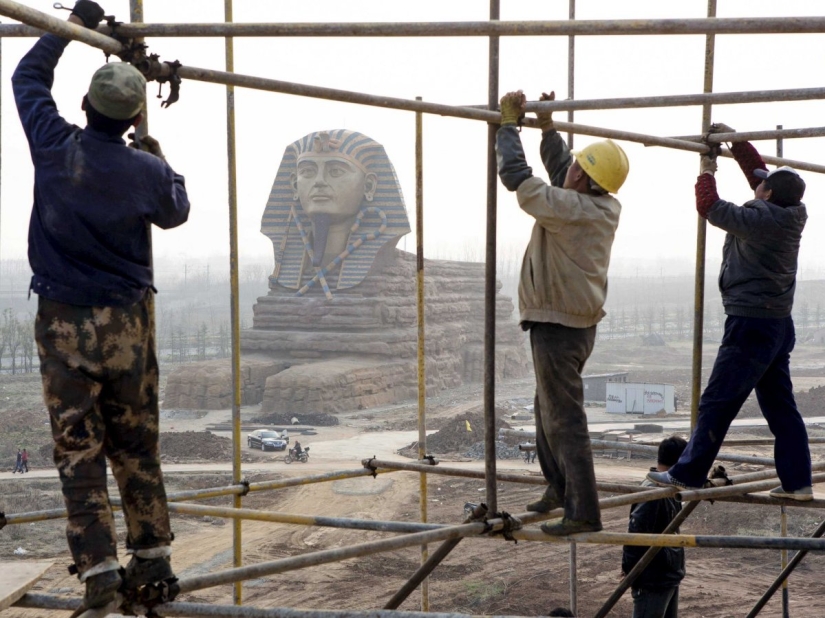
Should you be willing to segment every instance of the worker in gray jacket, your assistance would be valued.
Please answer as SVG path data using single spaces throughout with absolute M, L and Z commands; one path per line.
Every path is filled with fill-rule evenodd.
M 551 181 L 551 186 L 533 175 L 527 164 L 516 124 L 526 105 L 522 91 L 508 93 L 501 100 L 502 125 L 498 131 L 496 147 L 500 180 L 507 189 L 516 192 L 519 206 L 536 220 L 523 262 L 519 287 L 520 325 L 530 333 L 537 383 L 535 406 L 537 452 L 540 465 L 549 486 L 542 497 L 526 507 L 533 512 L 545 512 L 564 506 L 564 517 L 541 525 L 546 534 L 561 535 L 602 530 L 590 441 L 585 413 L 581 372 L 593 348 L 597 324 L 604 315 L 609 259 L 621 209 L 619 201 L 610 194 L 618 191 L 626 178 L 629 167 L 624 151 L 610 140 L 594 143 L 573 155 L 553 126 L 551 113 L 538 114 L 542 128 L 541 157 Z M 542 100 L 553 100 L 553 93 L 542 95 Z
M 724 335 L 708 384 L 700 400 L 697 424 L 686 449 L 676 464 L 669 471 L 648 473 L 647 478 L 658 484 L 691 488 L 702 486 L 732 422 L 750 393 L 755 389 L 760 408 L 775 439 L 776 470 L 782 485 L 769 492 L 772 496 L 804 501 L 813 499 L 810 455 L 806 428 L 795 402 L 789 367 L 789 357 L 795 343 L 795 330 L 791 314 L 796 283 L 797 262 L 802 233 L 807 219 L 806 206 L 801 202 L 806 185 L 794 168 L 782 167 L 769 172 L 755 148 L 749 142 L 738 142 L 730 148 L 754 192 L 754 199 L 741 206 L 719 199 L 714 174 L 717 167 L 715 159 L 707 156 L 702 157 L 702 171 L 695 186 L 697 211 L 713 225 L 726 231 L 719 282 L 726 318 Z M 711 131 L 734 132 L 728 125 L 716 124 Z

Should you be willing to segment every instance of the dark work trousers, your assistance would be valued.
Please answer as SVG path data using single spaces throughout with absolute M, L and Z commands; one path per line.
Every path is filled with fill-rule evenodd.
M 537 388 L 535 400 L 536 441 L 538 458 L 544 477 L 564 505 L 565 518 L 577 521 L 600 522 L 600 515 L 591 448 L 584 406 L 583 383 L 580 375 L 592 351 L 597 327 L 571 328 L 551 323 L 533 323 L 530 333 Z
M 795 403 L 789 369 L 789 358 L 795 342 L 793 318 L 754 318 L 727 316 L 724 336 L 707 386 L 700 399 L 697 424 L 686 448 L 679 460 L 669 471 L 674 478 L 690 487 L 702 486 L 731 424 L 751 391 L 755 389 L 759 406 L 775 438 L 774 454 L 778 476 L 785 490 L 792 491 L 811 485 L 811 461 L 805 425 Z
M 632 618 L 678 618 L 678 608 L 679 586 L 657 588 L 649 587 L 632 588 L 632 595 L 634 602 Z
M 126 546 L 130 549 L 147 549 L 169 545 L 171 536 L 166 499 L 159 459 L 158 369 L 155 350 L 153 295 L 148 293 L 141 302 L 125 307 L 84 307 L 65 304 L 40 297 L 35 325 L 35 335 L 40 359 L 44 398 L 49 411 L 54 444 L 54 460 L 59 473 L 68 514 L 67 539 L 75 563 L 81 575 L 90 568 L 116 556 L 116 532 L 107 490 L 106 463 L 107 457 L 120 491 L 127 530 Z

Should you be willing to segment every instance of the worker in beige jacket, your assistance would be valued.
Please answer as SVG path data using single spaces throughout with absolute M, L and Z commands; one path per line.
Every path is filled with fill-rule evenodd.
M 542 160 L 551 180 L 551 186 L 533 176 L 525 158 L 517 126 L 526 104 L 522 91 L 508 93 L 501 100 L 502 118 L 496 145 L 499 176 L 506 189 L 516 192 L 520 207 L 536 220 L 522 266 L 519 290 L 521 328 L 529 329 L 537 382 L 535 409 L 538 460 L 549 486 L 541 498 L 527 506 L 529 511 L 546 512 L 564 506 L 564 517 L 541 525 L 546 534 L 563 535 L 602 529 L 584 401 L 581 372 L 593 349 L 597 323 L 602 319 L 607 290 L 607 275 L 611 250 L 621 211 L 620 202 L 610 194 L 618 191 L 628 175 L 628 161 L 622 149 L 610 140 L 597 142 L 572 154 L 554 127 L 551 113 L 537 114 L 543 131 L 540 149 Z M 553 93 L 542 95 L 541 100 L 554 100 Z

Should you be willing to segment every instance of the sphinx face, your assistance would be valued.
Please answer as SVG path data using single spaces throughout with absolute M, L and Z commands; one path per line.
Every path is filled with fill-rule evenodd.
M 304 211 L 311 217 L 320 214 L 327 215 L 331 223 L 352 220 L 360 210 L 366 192 L 367 174 L 353 164 L 342 158 L 323 156 L 304 155 L 298 163 L 295 179 L 293 184 L 298 198 Z

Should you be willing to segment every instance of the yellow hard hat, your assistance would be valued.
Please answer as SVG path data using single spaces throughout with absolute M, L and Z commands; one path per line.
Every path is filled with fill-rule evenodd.
M 580 151 L 574 152 L 574 157 L 586 174 L 605 190 L 616 194 L 626 180 L 629 170 L 629 164 L 625 152 L 613 140 L 608 139 L 588 145 Z

